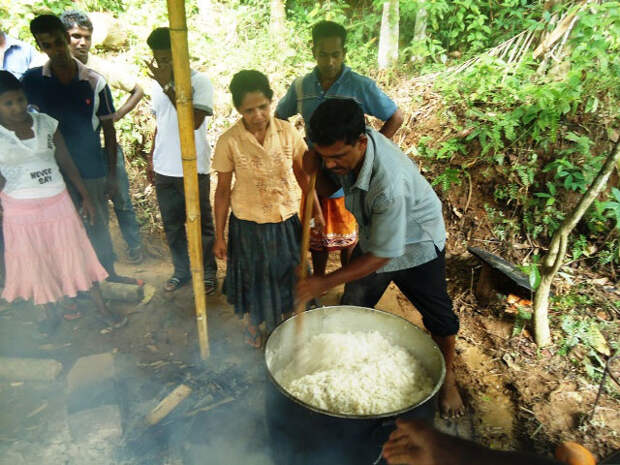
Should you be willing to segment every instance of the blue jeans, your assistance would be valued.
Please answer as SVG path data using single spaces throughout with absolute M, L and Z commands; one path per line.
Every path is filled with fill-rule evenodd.
M 117 151 L 117 162 L 116 167 L 117 187 L 115 195 L 111 198 L 122 235 L 130 250 L 140 248 L 142 244 L 139 229 L 139 227 L 131 200 L 129 189 L 129 182 L 124 160 L 124 155 L 119 144 Z

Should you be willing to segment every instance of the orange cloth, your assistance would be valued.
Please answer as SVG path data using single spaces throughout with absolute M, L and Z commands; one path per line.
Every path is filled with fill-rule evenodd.
M 344 196 L 337 198 L 320 198 L 323 215 L 325 219 L 325 227 L 321 233 L 314 228 L 311 230 L 310 249 L 317 251 L 333 251 L 345 249 L 355 244 L 358 237 L 356 220 L 352 214 L 346 209 Z

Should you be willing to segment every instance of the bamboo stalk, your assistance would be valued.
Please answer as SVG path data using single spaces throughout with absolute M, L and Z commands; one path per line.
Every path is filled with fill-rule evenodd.
M 315 173 L 310 176 L 308 191 L 305 194 L 303 201 L 302 233 L 302 237 L 300 251 L 300 258 L 299 279 L 301 280 L 307 277 L 308 260 L 307 256 L 309 248 L 310 236 L 310 220 L 312 216 L 312 211 L 317 174 Z M 304 308 L 307 302 L 298 301 L 295 307 L 295 312 L 298 316 L 296 319 L 296 331 L 298 335 L 301 332 L 303 324 L 303 320 Z
M 194 135 L 194 122 L 187 36 L 187 30 L 185 9 L 183 0 L 167 0 L 169 19 L 175 88 L 183 171 L 186 209 L 186 229 L 196 311 L 196 315 L 201 359 L 205 360 L 209 355 L 208 337 L 206 311 L 206 300 L 204 286 L 203 254 L 201 236 L 201 224 L 199 202 L 199 194 L 196 155 Z

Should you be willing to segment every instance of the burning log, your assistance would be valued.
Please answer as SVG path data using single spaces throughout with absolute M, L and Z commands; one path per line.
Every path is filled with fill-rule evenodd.
M 188 385 L 182 384 L 178 386 L 169 394 L 147 415 L 146 420 L 147 425 L 152 426 L 158 424 L 163 419 L 185 399 L 192 393 L 192 389 Z

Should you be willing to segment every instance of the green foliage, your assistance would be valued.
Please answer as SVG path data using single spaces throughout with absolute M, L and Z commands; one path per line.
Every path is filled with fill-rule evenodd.
M 588 376 L 595 381 L 600 381 L 605 365 L 604 361 L 600 354 L 600 350 L 609 350 L 607 344 L 602 335 L 601 330 L 605 325 L 592 318 L 581 316 L 575 311 L 560 317 L 563 336 L 560 344 L 559 355 L 567 355 L 572 350 L 578 346 L 582 346 L 587 354 L 582 360 L 583 367 Z
M 437 62 L 445 62 L 449 51 L 457 51 L 465 56 L 477 54 L 509 38 L 517 31 L 537 26 L 536 21 L 542 14 L 543 2 L 530 2 L 526 0 L 510 0 L 499 2 L 485 2 L 478 0 L 427 0 L 413 2 L 401 1 L 401 39 L 410 45 L 404 50 L 409 56 L 428 57 Z M 421 7 L 427 10 L 427 37 L 421 44 L 412 40 L 416 17 Z
M 450 105 L 443 116 L 446 121 L 458 121 L 461 126 L 469 129 L 464 139 L 452 138 L 439 142 L 427 138 L 420 141 L 421 153 L 445 168 L 439 182 L 445 190 L 454 184 L 455 174 L 465 166 L 489 166 L 493 171 L 493 198 L 497 204 L 486 208 L 495 236 L 501 240 L 518 240 L 522 237 L 549 240 L 567 214 L 590 185 L 601 167 L 611 148 L 606 135 L 606 126 L 619 127 L 617 110 L 620 99 L 620 43 L 618 34 L 620 19 L 620 2 L 607 2 L 582 11 L 565 48 L 569 54 L 566 67 L 557 67 L 546 73 L 539 73 L 539 63 L 527 55 L 519 64 L 507 66 L 500 58 L 485 56 L 467 70 L 456 75 L 442 75 L 436 84 L 436 88 Z M 617 235 L 608 236 L 620 221 L 620 191 L 614 189 L 588 211 L 578 233 L 572 252 L 574 260 L 595 256 L 588 251 L 599 249 L 598 263 L 619 263 Z M 468 8 L 472 14 L 485 14 L 482 7 L 475 8 L 472 2 L 455 2 L 450 6 L 433 1 L 436 18 L 448 19 L 449 8 Z M 532 22 L 533 8 L 523 18 L 522 26 Z M 468 50 L 476 49 L 470 42 Z

